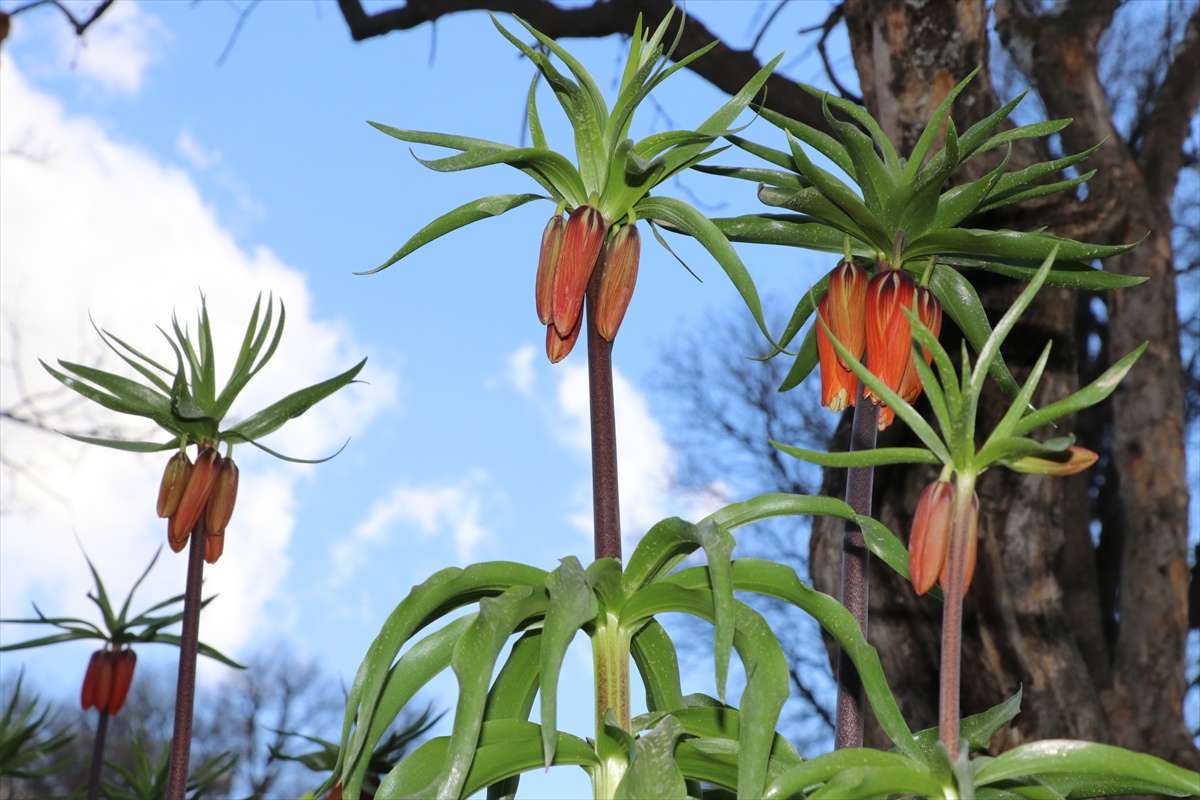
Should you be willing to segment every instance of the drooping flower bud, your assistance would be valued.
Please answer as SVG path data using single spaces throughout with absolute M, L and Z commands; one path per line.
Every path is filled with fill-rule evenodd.
M 182 497 L 175 513 L 170 519 L 168 529 L 168 541 L 174 551 L 179 553 L 186 543 L 192 530 L 204 512 L 216 480 L 220 457 L 216 449 L 210 446 L 205 446 L 198 455 Z
M 547 325 L 546 351 L 550 363 L 557 363 L 563 360 L 572 350 L 578 338 L 582 325 L 582 316 L 576 322 L 576 327 L 567 338 L 560 337 L 554 325 Z
M 110 654 L 115 663 L 113 673 L 113 684 L 108 706 L 109 713 L 115 715 L 120 711 L 124 704 L 129 691 L 136 664 L 136 654 L 130 649 L 123 649 Z
M 81 690 L 81 708 L 86 711 L 95 705 L 96 684 L 98 677 L 100 662 L 103 658 L 104 650 L 98 650 L 91 655 Z
M 223 552 L 224 541 L 225 535 L 216 536 L 212 534 L 208 534 L 205 541 L 205 560 L 209 565 L 214 564 L 221 556 Z
M 839 412 L 856 403 L 858 380 L 857 376 L 843 365 L 824 327 L 819 322 L 823 321 L 831 327 L 829 311 L 830 299 L 828 294 L 819 301 L 817 312 L 820 319 L 816 324 L 816 335 L 822 386 L 822 405 L 834 412 Z
M 866 330 L 865 315 L 868 280 L 866 270 L 851 261 L 843 261 L 830 273 L 827 297 L 829 301 L 826 313 L 826 320 L 833 335 L 858 361 L 862 358 L 866 343 Z M 838 355 L 839 362 L 844 369 L 849 370 L 849 364 Z
M 1008 465 L 1010 469 L 1019 472 L 1058 475 L 1062 476 L 1076 474 L 1090 468 L 1098 459 L 1098 454 L 1085 448 L 1077 446 L 1072 446 L 1056 457 L 1043 456 L 1028 456 L 1015 461 Z
M 167 518 L 173 515 L 178 507 L 192 470 L 192 464 L 185 452 L 178 452 L 168 462 L 162 478 L 157 504 L 157 513 L 160 518 Z
M 871 280 L 867 288 L 866 311 L 866 367 L 893 391 L 898 390 L 911 352 L 911 326 L 901 307 L 912 309 L 915 286 L 913 279 L 901 269 L 889 269 L 878 272 Z M 880 398 L 865 385 L 863 396 L 879 402 Z
M 216 469 L 216 479 L 207 505 L 206 516 L 206 524 L 209 536 L 222 536 L 233 512 L 238 490 L 239 472 L 231 457 L 221 458 Z
M 968 537 L 963 591 L 964 597 L 969 589 L 975 569 L 977 556 L 977 530 L 979 502 L 977 494 L 973 494 L 969 512 Z M 939 583 L 943 591 L 946 591 L 948 564 L 943 566 L 939 579 Z
M 929 330 L 935 339 L 939 337 L 942 323 L 942 307 L 940 302 L 930 289 L 919 285 L 915 290 L 914 297 L 913 309 L 924 327 Z M 932 352 L 922 345 L 923 354 L 927 365 L 932 363 Z
M 597 329 L 601 336 L 610 342 L 614 340 L 630 302 L 637 280 L 640 252 L 640 238 L 635 224 L 628 224 L 620 229 L 609 242 L 606 249 L 597 302 Z
M 574 331 L 582 310 L 585 292 L 604 245 L 608 225 L 598 210 L 590 206 L 584 205 L 576 208 L 567 220 L 562 244 L 552 283 L 552 322 L 561 337 L 566 338 Z
M 112 694 L 114 670 L 114 663 L 113 654 L 107 651 L 101 651 L 97 667 L 94 694 L 95 707 L 99 712 L 104 713 L 108 711 Z
M 565 222 L 561 214 L 556 214 L 547 224 L 542 237 L 536 278 L 535 297 L 538 317 L 543 324 L 550 324 L 552 320 L 552 287 L 565 229 Z
M 938 480 L 926 487 L 920 495 L 909 539 L 909 561 L 910 577 L 914 588 L 918 595 L 924 595 L 937 581 L 944 568 L 948 551 L 953 509 L 954 488 L 949 481 Z

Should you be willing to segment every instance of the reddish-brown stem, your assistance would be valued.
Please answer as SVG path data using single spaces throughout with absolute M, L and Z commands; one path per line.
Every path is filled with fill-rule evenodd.
M 869 572 L 870 555 L 861 528 L 855 523 L 847 521 L 844 527 L 841 602 L 854 616 L 865 638 L 868 626 Z M 863 746 L 865 692 L 859 673 L 845 650 L 840 650 L 838 662 L 838 689 L 836 707 L 835 748 L 857 748 Z M 855 405 L 850 451 L 874 449 L 876 445 L 879 405 L 860 397 Z M 873 467 L 855 467 L 848 470 L 846 501 L 857 514 L 870 515 L 872 506 Z
M 198 630 L 201 605 L 201 590 L 207 529 L 204 516 L 202 513 L 191 534 L 181 636 L 173 736 L 171 744 L 171 759 L 167 795 L 168 800 L 184 800 L 189 771 L 198 642 Z
M 622 553 L 612 366 L 612 344 L 600 335 L 597 328 L 596 312 L 602 263 L 595 269 L 586 294 L 587 332 L 593 499 L 595 557 L 622 559 Z
M 94 742 L 92 761 L 90 767 L 87 800 L 99 800 L 100 794 L 100 785 L 108 723 L 110 714 L 106 711 L 101 711 L 99 717 Z
M 957 757 L 960 727 L 960 680 L 962 615 L 965 575 L 971 524 L 971 505 L 974 489 L 974 477 L 960 477 L 956 486 L 945 582 L 944 593 L 939 724 L 939 736 L 952 758 Z

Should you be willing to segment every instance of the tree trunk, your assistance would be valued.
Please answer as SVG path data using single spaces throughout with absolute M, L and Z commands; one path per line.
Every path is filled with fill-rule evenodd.
M 1183 455 L 1183 391 L 1170 234 L 1170 204 L 1179 164 L 1139 164 L 1114 129 L 1097 73 L 1096 40 L 1109 23 L 1116 3 L 1071 4 L 1054 18 L 1038 16 L 1023 2 L 998 0 L 996 14 L 1003 43 L 1029 56 L 1023 65 L 1052 116 L 1076 120 L 1063 134 L 1064 150 L 1074 153 L 1110 136 L 1090 165 L 1100 169 L 1083 202 L 1068 194 L 1053 196 L 985 224 L 1020 229 L 1048 226 L 1051 233 L 1101 242 L 1134 242 L 1148 231 L 1162 231 L 1105 269 L 1152 277 L 1143 285 L 1110 294 L 1106 351 L 1119 358 L 1146 340 L 1152 344 L 1107 407 L 1091 410 L 1089 419 L 1060 421 L 1059 431 L 1103 431 L 1106 414 L 1111 421 L 1111 450 L 1100 440 L 1079 443 L 1112 456 L 1109 472 L 1118 482 L 1100 492 L 1107 507 L 1099 549 L 1093 543 L 1090 521 L 1098 509 L 1089 499 L 1090 474 L 1063 479 L 991 469 L 980 479 L 979 567 L 964 609 L 962 714 L 980 713 L 1024 687 L 1021 716 L 992 740 L 993 753 L 1033 739 L 1066 737 L 1110 742 L 1192 766 L 1197 754 L 1182 720 L 1188 581 L 1186 550 L 1188 493 Z M 960 78 L 982 63 L 983 68 L 956 104 L 953 118 L 960 131 L 1000 106 L 988 72 L 987 14 L 982 2 L 908 4 L 902 0 L 845 0 L 844 9 L 864 101 L 903 154 L 910 151 L 928 118 Z M 871 570 L 870 633 L 901 708 L 913 729 L 936 726 L 941 607 L 937 600 L 916 597 L 908 584 L 876 561 Z M 1050 361 L 1033 401 L 1039 406 L 1067 395 L 1095 370 L 1082 365 L 1076 338 L 1090 298 L 1065 289 L 1045 288 L 1008 340 L 1003 356 L 1021 382 L 1049 338 L 1055 340 Z M 876 468 L 876 517 L 906 539 L 919 493 L 937 474 L 930 466 Z M 824 520 L 814 525 L 810 569 L 817 589 L 836 595 L 840 569 L 840 521 Z M 1021 290 L 1017 283 L 983 273 L 970 275 L 994 323 Z M 1003 414 L 1009 402 L 990 384 L 980 405 L 978 430 L 988 432 Z M 844 492 L 845 470 L 827 470 L 822 493 L 840 498 Z M 880 447 L 916 443 L 912 434 L 898 424 L 880 437 Z M 1043 157 L 1031 141 L 1013 152 L 1013 169 Z M 831 449 L 847 449 L 849 415 L 841 421 Z M 959 332 L 948 324 L 942 338 L 951 354 L 959 353 Z M 867 728 L 867 745 L 890 746 L 873 720 Z M 996 164 L 984 162 L 954 180 L 969 180 Z M 1196 110 L 1188 94 L 1183 98 L 1185 124 Z

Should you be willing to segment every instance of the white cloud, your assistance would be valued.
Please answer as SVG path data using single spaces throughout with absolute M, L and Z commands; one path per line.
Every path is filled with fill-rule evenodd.
M 135 94 L 139 91 L 147 68 L 161 59 L 163 47 L 171 38 L 170 32 L 158 17 L 148 13 L 134 0 L 124 0 L 114 4 L 79 39 L 65 21 L 56 19 L 55 34 L 59 41 L 60 56 L 64 62 L 73 64 L 78 73 L 114 93 Z M 87 12 L 77 11 L 76 16 L 90 14 L 90 8 Z
M 533 345 L 525 344 L 510 355 L 507 360 L 507 378 L 511 385 L 521 394 L 528 397 L 532 395 L 536 376 L 534 368 L 534 362 L 537 352 Z
M 725 493 L 720 486 L 701 493 L 681 492 L 673 486 L 678 457 L 667 441 L 662 426 L 652 414 L 644 394 L 618 370 L 614 369 L 614 392 L 622 531 L 625 554 L 653 524 L 669 516 L 678 515 L 693 520 L 699 519 L 723 505 Z M 590 457 L 590 418 L 587 370 L 584 365 L 568 363 L 554 368 L 560 372 L 557 394 L 557 419 L 554 423 L 554 433 L 562 446 L 584 457 Z M 589 481 L 577 489 L 583 507 L 571 519 L 581 531 L 590 536 L 592 531 L 591 488 Z
M 207 290 L 220 378 L 230 369 L 256 294 L 270 291 L 287 302 L 287 328 L 277 354 L 240 397 L 230 417 L 242 417 L 288 393 L 347 369 L 364 355 L 344 322 L 315 319 L 306 278 L 263 247 L 247 253 L 219 223 L 186 173 L 134 146 L 116 142 L 91 118 L 67 115 L 58 101 L 32 88 L 6 53 L 0 56 L 0 152 L 32 137 L 50 157 L 46 162 L 5 156 L 0 184 L 0 350 L 0 407 L 9 408 L 23 394 L 61 391 L 35 360 L 60 358 L 131 373 L 102 347 L 87 318 L 162 361 L 175 359 L 153 326 L 168 324 L 172 307 L 193 330 L 198 287 Z M 58 613 L 92 615 L 83 593 L 91 578 L 72 538 L 76 534 L 109 584 L 109 593 L 121 598 L 165 536 L 165 524 L 151 512 L 166 454 L 138 455 L 91 447 L 5 421 L 3 431 L 4 456 L 19 468 L 0 470 L 5 507 L 0 543 L 0 617 L 25 616 L 31 599 Z M 288 569 L 296 493 L 314 468 L 278 462 L 246 446 L 237 453 L 242 472 L 239 500 L 221 562 L 206 571 L 206 590 L 222 596 L 206 610 L 202 638 L 220 649 L 234 650 L 255 633 L 265 603 L 277 596 Z M 370 388 L 351 386 L 292 422 L 267 445 L 302 458 L 325 455 L 362 430 L 395 393 L 396 375 L 368 366 Z M 52 420 L 55 427 L 77 430 L 99 424 L 114 426 L 121 435 L 163 438 L 139 418 L 121 418 L 87 403 L 76 403 Z M 166 553 L 138 595 L 146 602 L 181 592 L 185 559 Z
M 192 166 L 201 171 L 207 170 L 220 162 L 221 152 L 207 149 L 195 139 L 189 130 L 183 129 L 176 138 L 176 148 Z
M 404 484 L 395 486 L 388 496 L 377 501 L 365 519 L 356 526 L 351 536 L 336 543 L 332 548 L 333 570 L 332 582 L 336 585 L 353 576 L 366 562 L 368 548 L 377 553 L 380 544 L 393 535 L 417 534 L 422 540 L 441 534 L 448 534 L 453 540 L 459 561 L 468 563 L 476 546 L 491 534 L 480 522 L 481 508 L 484 499 L 483 488 L 488 481 L 487 475 L 481 471 L 473 471 L 457 484 L 412 486 Z

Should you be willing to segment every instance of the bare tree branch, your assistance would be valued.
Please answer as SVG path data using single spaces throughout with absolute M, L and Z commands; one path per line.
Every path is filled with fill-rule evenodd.
M 516 14 L 551 38 L 598 38 L 616 34 L 631 35 L 639 14 L 650 28 L 656 26 L 673 6 L 670 0 L 598 0 L 587 6 L 562 8 L 547 0 L 409 0 L 403 5 L 370 14 L 365 11 L 360 0 L 338 0 L 338 5 L 355 41 L 361 41 L 395 31 L 407 30 L 452 13 L 483 10 Z M 728 94 L 735 94 L 764 66 L 752 50 L 735 50 L 723 42 L 697 19 L 688 18 L 674 56 L 681 58 L 717 40 L 717 46 L 703 57 L 691 63 L 688 68 Z M 765 105 L 769 108 L 824 132 L 832 132 L 823 114 L 820 101 L 800 89 L 794 81 L 777 74 L 767 79 Z M 670 41 L 683 15 L 677 14 L 666 37 Z
M 863 103 L 862 97 L 847 89 L 838 79 L 828 56 L 826 45 L 828 38 L 837 25 L 844 20 L 844 7 L 840 2 L 831 11 L 827 18 L 821 25 L 809 28 L 802 29 L 798 32 L 803 34 L 819 30 L 823 31 L 817 43 L 817 48 L 822 60 L 827 76 L 840 93 L 843 98 L 859 104 Z
M 1151 192 L 1160 197 L 1172 196 L 1184 158 L 1183 145 L 1188 135 L 1189 126 L 1200 105 L 1200 6 L 1197 6 L 1187 22 L 1183 39 L 1175 49 L 1174 57 L 1162 82 L 1152 100 L 1153 109 L 1145 120 L 1145 131 L 1137 161 Z
M 78 18 L 64 5 L 58 0 L 35 0 L 24 5 L 19 6 L 6 14 L 0 15 L 6 17 L 3 23 L 5 34 L 7 31 L 8 23 L 7 19 L 44 5 L 50 5 L 60 10 L 68 19 L 72 25 L 77 36 L 82 36 L 88 28 L 102 16 L 111 6 L 115 0 L 102 0 L 92 11 L 90 15 L 85 18 Z M 0 35 L 0 40 L 4 39 Z

